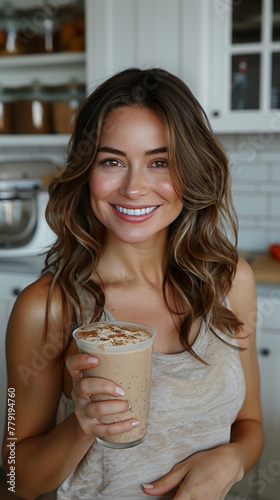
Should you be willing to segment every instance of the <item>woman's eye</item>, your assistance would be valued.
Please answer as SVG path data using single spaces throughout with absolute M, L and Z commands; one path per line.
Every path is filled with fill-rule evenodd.
M 160 168 L 166 168 L 168 165 L 167 161 L 159 160 L 155 161 L 154 161 L 151 166 L 153 167 Z
M 115 167 L 123 165 L 122 164 L 119 160 L 113 159 L 107 159 L 102 161 L 101 160 L 101 164 L 111 167 Z

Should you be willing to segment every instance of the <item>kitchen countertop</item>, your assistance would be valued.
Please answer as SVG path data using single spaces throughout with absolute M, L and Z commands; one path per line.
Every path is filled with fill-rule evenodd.
M 280 261 L 273 257 L 268 254 L 256 254 L 246 259 L 250 264 L 253 270 L 255 277 L 257 283 L 264 283 L 274 285 L 280 285 Z

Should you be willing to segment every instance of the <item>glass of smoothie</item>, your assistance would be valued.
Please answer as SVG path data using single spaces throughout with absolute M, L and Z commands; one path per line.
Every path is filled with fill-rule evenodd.
M 104 446 L 112 448 L 128 448 L 136 446 L 143 442 L 147 433 L 152 377 L 152 357 L 153 343 L 156 332 L 153 328 L 145 324 L 129 322 L 112 321 L 92 323 L 79 327 L 72 333 L 76 342 L 80 353 L 84 353 L 95 356 L 100 360 L 97 367 L 91 369 L 83 370 L 84 377 L 99 377 L 112 380 L 124 390 L 125 394 L 119 398 L 129 401 L 131 407 L 127 412 L 100 417 L 99 421 L 107 424 L 134 418 L 141 423 L 128 432 L 101 438 L 97 437 L 97 441 Z M 116 398 L 106 395 L 94 395 L 91 400 L 96 401 L 107 400 Z

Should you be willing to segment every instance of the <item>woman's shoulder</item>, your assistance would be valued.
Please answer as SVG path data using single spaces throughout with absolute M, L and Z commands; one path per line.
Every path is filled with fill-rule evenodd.
M 22 309 L 28 314 L 34 313 L 35 314 L 39 314 L 43 309 L 45 310 L 46 308 L 49 292 L 52 282 L 53 277 L 51 273 L 46 274 L 41 276 L 38 279 L 31 283 L 22 290 L 15 302 L 13 310 L 16 310 L 19 315 Z
M 21 331 L 40 332 L 40 336 L 46 327 L 47 312 L 49 307 L 51 317 L 57 325 L 62 324 L 65 311 L 65 303 L 60 286 L 57 284 L 53 286 L 53 273 L 46 273 L 30 284 L 21 292 L 16 301 L 10 316 L 8 327 L 8 331 L 20 329 Z M 50 302 L 50 291 L 52 288 L 52 298 Z
M 256 306 L 256 290 L 255 279 L 254 274 L 252 268 L 249 263 L 242 258 L 239 258 L 238 261 L 235 275 L 232 281 L 231 287 L 228 293 L 228 297 L 230 302 L 231 308 L 235 314 L 239 317 L 243 317 L 251 311 L 254 311 Z
M 46 272 L 48 273 L 43 274 L 33 281 L 27 286 L 23 289 L 19 296 L 22 300 L 34 299 L 41 297 L 42 299 L 48 295 L 51 285 L 52 285 L 54 276 L 51 272 Z
M 52 273 L 46 273 L 30 284 L 22 290 L 17 299 L 14 306 L 19 314 L 22 307 L 29 314 L 37 315 L 45 313 L 48 301 L 50 291 L 53 281 L 53 277 Z M 55 293 L 58 294 L 58 287 L 56 287 Z
M 239 257 L 237 263 L 236 272 L 232 281 L 230 292 L 234 294 L 242 291 L 245 287 L 246 289 L 255 288 L 255 279 L 254 274 L 252 268 L 248 262 L 242 258 Z

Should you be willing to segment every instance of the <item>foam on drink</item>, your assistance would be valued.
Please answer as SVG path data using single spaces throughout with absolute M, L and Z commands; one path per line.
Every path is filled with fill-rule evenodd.
M 85 341 L 93 343 L 97 345 L 120 346 L 118 345 L 134 344 L 148 340 L 151 336 L 149 333 L 136 327 L 127 327 L 119 326 L 112 324 L 108 323 L 108 325 L 103 323 L 102 325 L 90 326 L 81 327 L 76 334 L 76 338 Z

